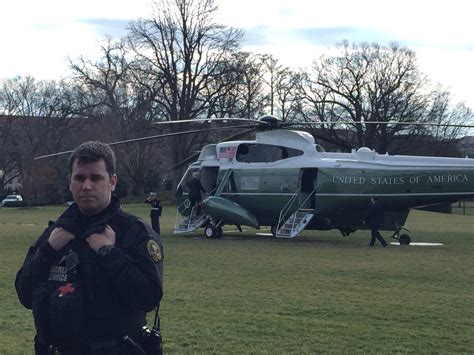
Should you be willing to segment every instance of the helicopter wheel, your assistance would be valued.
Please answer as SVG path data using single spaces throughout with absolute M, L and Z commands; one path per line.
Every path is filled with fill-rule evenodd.
M 411 241 L 411 240 L 410 236 L 406 234 L 402 234 L 399 238 L 399 244 L 402 245 L 409 245 Z
M 217 227 L 211 224 L 207 226 L 206 226 L 204 230 L 204 233 L 207 238 L 220 238 L 222 235 L 222 229 L 221 227 Z

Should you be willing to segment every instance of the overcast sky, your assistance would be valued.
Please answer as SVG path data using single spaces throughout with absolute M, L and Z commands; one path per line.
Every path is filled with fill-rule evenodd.
M 450 88 L 455 101 L 464 101 L 474 110 L 474 92 L 472 88 L 474 76 L 474 0 L 391 0 L 336 0 L 215 0 L 219 8 L 217 15 L 222 24 L 244 29 L 245 35 L 242 49 L 258 53 L 272 53 L 281 63 L 296 69 L 308 67 L 314 59 L 333 50 L 336 44 L 344 40 L 351 42 L 375 42 L 384 46 L 393 41 L 416 51 L 420 69 L 432 80 Z M 130 20 L 149 17 L 151 11 L 151 0 L 83 0 L 79 1 L 57 0 L 15 0 L 2 3 L 2 19 L 0 23 L 0 42 L 2 49 L 0 56 L 0 78 L 30 75 L 38 79 L 57 79 L 68 74 L 67 57 L 75 58 L 81 55 L 97 59 L 99 46 L 107 34 L 118 39 L 126 33 L 125 29 Z

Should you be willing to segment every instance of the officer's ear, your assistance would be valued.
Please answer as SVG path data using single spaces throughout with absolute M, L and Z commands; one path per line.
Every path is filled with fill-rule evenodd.
M 110 177 L 110 183 L 111 191 L 114 191 L 116 187 L 117 182 L 117 178 L 118 179 L 116 174 L 112 174 Z

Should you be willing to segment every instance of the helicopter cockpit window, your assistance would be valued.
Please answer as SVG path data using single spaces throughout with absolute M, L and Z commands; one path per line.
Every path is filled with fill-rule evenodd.
M 315 144 L 316 151 L 322 153 L 326 152 L 325 151 L 325 150 L 321 145 L 317 144 Z
M 272 162 L 293 157 L 302 155 L 303 151 L 291 148 L 280 146 L 269 145 L 263 144 L 240 144 L 237 150 L 236 160 L 240 162 L 252 163 L 259 162 Z

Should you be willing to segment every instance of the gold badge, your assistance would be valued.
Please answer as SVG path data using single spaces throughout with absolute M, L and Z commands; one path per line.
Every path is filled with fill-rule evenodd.
M 161 261 L 161 251 L 159 246 L 157 242 L 153 240 L 150 240 L 147 245 L 147 249 L 150 256 L 155 262 L 157 262 Z

